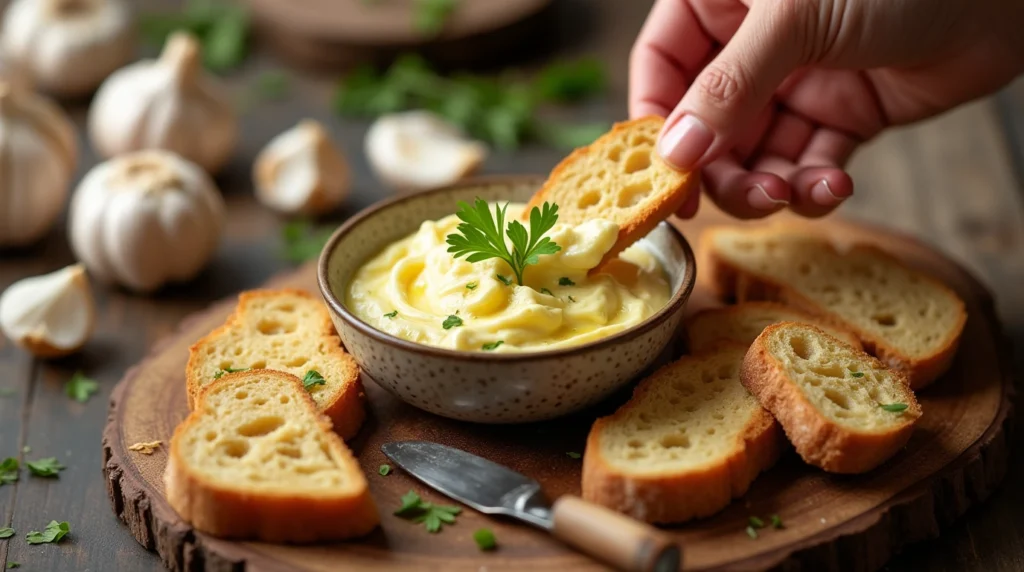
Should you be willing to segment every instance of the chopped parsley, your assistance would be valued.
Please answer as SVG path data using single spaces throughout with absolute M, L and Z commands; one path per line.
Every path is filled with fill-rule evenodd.
M 448 330 L 454 327 L 458 327 L 463 325 L 463 320 L 459 316 L 455 315 L 450 315 L 443 321 L 442 325 L 443 329 Z
M 12 537 L 15 535 L 15 529 L 8 527 L 2 527 L 0 530 L 0 539 L 4 539 Z
M 20 465 L 17 459 L 12 457 L 7 457 L 0 464 L 0 486 L 15 483 L 19 478 L 19 473 Z
M 782 520 L 778 514 L 773 514 L 770 518 L 772 526 L 776 529 L 780 529 L 784 528 Z
M 752 526 L 748 525 L 745 530 L 746 534 L 752 539 L 757 539 L 758 537 L 758 533 L 756 529 Z
M 748 520 L 750 526 L 759 529 L 764 528 L 765 524 L 761 518 L 754 516 L 750 516 Z
M 314 386 L 321 385 L 326 385 L 326 380 L 317 370 L 308 370 L 306 373 L 302 381 L 304 388 L 309 392 Z
M 26 461 L 26 466 L 32 474 L 39 477 L 54 478 L 58 478 L 58 473 L 66 468 L 54 457 L 44 458 L 35 461 Z
M 862 372 L 857 371 L 855 372 L 851 372 L 851 376 L 855 378 L 860 378 L 864 377 L 865 374 Z
M 81 403 L 88 401 L 90 397 L 98 391 L 99 385 L 97 382 L 87 377 L 80 371 L 75 373 L 65 385 L 65 392 L 67 396 Z
M 551 290 L 550 290 L 546 288 L 541 288 L 539 291 L 540 293 L 545 294 L 550 296 L 554 296 L 554 295 Z
M 481 528 L 474 532 L 473 537 L 480 550 L 485 551 L 494 550 L 497 546 L 495 534 L 489 528 Z
M 505 342 L 502 340 L 496 340 L 498 341 L 482 344 L 482 350 L 489 351 L 494 350 L 500 346 Z
M 36 544 L 57 543 L 67 535 L 70 531 L 69 523 L 63 522 L 51 521 L 42 532 L 34 531 L 29 532 L 26 536 L 27 542 L 34 545 Z
M 893 403 L 889 404 L 882 404 L 880 407 L 884 410 L 890 412 L 897 413 L 901 413 L 907 409 L 908 405 L 904 403 Z
M 395 318 L 398 314 L 398 310 L 394 310 L 390 312 L 383 314 L 383 317 L 391 319 Z
M 219 379 L 226 374 L 247 371 L 251 368 L 234 368 L 228 367 L 223 369 L 222 369 L 215 373 L 214 379 Z
M 464 287 L 469 290 L 474 290 L 477 288 L 478 284 L 475 280 L 474 282 L 467 283 Z
M 572 295 L 568 296 L 569 301 L 575 303 L 577 301 Z
M 387 476 L 391 471 L 391 466 L 387 464 L 381 464 L 378 471 L 381 476 Z
M 570 458 L 576 460 L 580 459 L 582 457 L 581 453 L 575 452 L 567 452 L 566 455 Z
M 461 511 L 461 507 L 449 505 L 437 505 L 423 501 L 415 491 L 410 491 L 401 497 L 401 507 L 393 513 L 397 516 L 411 520 L 416 523 L 423 523 L 427 531 L 431 533 L 441 532 L 443 524 L 455 524 L 455 518 Z
M 496 274 L 495 277 L 506 286 L 511 286 L 512 284 L 512 280 L 500 274 Z
M 7 566 L 7 569 L 13 569 L 18 568 L 22 565 L 18 562 L 11 561 L 13 562 L 8 562 Z
M 575 286 L 575 282 L 570 279 L 571 278 L 565 277 L 561 277 L 558 282 L 559 286 Z

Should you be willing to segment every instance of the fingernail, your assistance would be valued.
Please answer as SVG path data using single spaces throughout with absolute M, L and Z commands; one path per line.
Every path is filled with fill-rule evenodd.
M 764 211 L 770 211 L 778 209 L 779 207 L 788 205 L 790 202 L 784 199 L 775 198 L 769 195 L 765 188 L 762 185 L 758 184 L 750 188 L 747 193 L 747 200 L 749 205 L 756 209 Z
M 658 153 L 668 162 L 677 168 L 685 171 L 692 170 L 714 141 L 714 133 L 698 118 L 692 115 L 685 115 L 668 129 L 660 139 L 658 143 Z
M 812 200 L 819 205 L 828 206 L 836 205 L 846 199 L 850 195 L 844 196 L 837 195 L 832 189 L 827 180 L 823 178 L 812 187 L 810 194 Z

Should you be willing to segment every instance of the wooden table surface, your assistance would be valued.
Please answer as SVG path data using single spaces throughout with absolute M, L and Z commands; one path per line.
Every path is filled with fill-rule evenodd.
M 354 171 L 354 194 L 336 221 L 387 195 L 370 173 L 361 149 L 367 122 L 334 118 L 328 108 L 332 79 L 291 71 L 293 90 L 288 100 L 255 105 L 243 117 L 241 144 L 231 165 L 218 180 L 226 199 L 229 217 L 224 239 L 210 267 L 197 280 L 145 297 L 98 287 L 99 318 L 95 336 L 79 355 L 48 362 L 35 360 L 0 337 L 0 457 L 18 456 L 25 445 L 31 447 L 29 458 L 56 456 L 68 467 L 57 480 L 33 478 L 24 473 L 17 485 L 0 487 L 0 526 L 15 526 L 17 538 L 0 542 L 0 563 L 19 562 L 25 571 L 61 571 L 160 570 L 160 560 L 140 547 L 112 514 L 101 473 L 100 434 L 107 415 L 107 395 L 129 366 L 141 359 L 152 344 L 175 329 L 182 317 L 228 295 L 257 285 L 290 266 L 278 256 L 280 219 L 254 202 L 249 173 L 253 156 L 270 137 L 306 116 L 323 120 L 347 153 Z M 1024 82 L 1019 82 L 1002 93 L 914 127 L 895 130 L 873 142 L 857 155 L 851 166 L 857 193 L 840 210 L 841 216 L 875 222 L 913 234 L 935 245 L 975 273 L 995 294 L 1004 326 L 1018 347 L 1024 347 L 1024 147 Z M 1019 507 L 1024 506 L 1024 455 L 1015 456 L 1003 486 L 985 505 L 971 511 L 937 539 L 912 545 L 887 565 L 887 570 L 917 570 L 1007 572 L 1024 570 L 1024 522 Z M 625 116 L 626 69 L 629 47 L 646 14 L 647 2 L 563 0 L 554 11 L 560 36 L 554 57 L 595 56 L 607 62 L 613 84 L 608 96 L 571 112 L 579 120 L 616 120 Z M 0 252 L 0 290 L 20 278 L 54 270 L 73 262 L 62 224 L 38 246 L 16 252 Z M 482 169 L 487 173 L 538 173 L 548 171 L 563 154 L 556 150 L 530 146 L 514 153 L 495 153 Z M 260 71 L 283 65 L 258 49 L 242 69 L 227 79 L 241 98 Z M 39 530 L 52 519 L 69 521 L 72 533 L 61 545 L 30 546 L 22 540 L 28 530 Z M 100 382 L 101 392 L 83 405 L 64 395 L 64 382 L 78 369 Z M 80 130 L 82 153 L 79 175 L 96 162 Z M 85 104 L 68 105 L 79 126 L 83 124 Z M 1017 375 L 1024 370 L 1024 356 L 1015 353 Z M 1018 453 L 1024 448 L 1018 435 L 1013 446 Z

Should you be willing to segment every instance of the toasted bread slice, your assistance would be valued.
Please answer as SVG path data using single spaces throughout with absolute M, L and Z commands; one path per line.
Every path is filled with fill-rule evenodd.
M 862 473 L 874 468 L 896 453 L 908 440 L 922 411 L 903 374 L 886 368 L 880 361 L 813 326 L 791 322 L 768 326 L 751 346 L 742 363 L 741 382 L 779 422 L 798 453 L 808 463 L 833 473 Z M 893 412 L 886 408 L 902 409 Z
M 730 340 L 748 347 L 768 325 L 788 321 L 806 323 L 815 325 L 839 339 L 859 349 L 862 347 L 858 338 L 846 329 L 831 325 L 813 315 L 795 308 L 772 302 L 747 302 L 736 305 L 704 310 L 689 318 L 685 324 L 685 333 L 688 351 L 692 353 L 698 353 L 724 340 Z
M 246 291 L 241 294 L 236 309 L 223 326 L 218 328 L 192 346 L 186 372 L 189 406 L 193 408 L 203 388 L 228 371 L 247 369 L 270 369 L 290 373 L 302 379 L 312 369 L 324 377 L 325 383 L 311 386 L 309 391 L 318 408 L 330 418 L 336 431 L 345 439 L 356 434 L 364 419 L 363 395 L 358 366 L 353 358 L 342 349 L 328 312 L 319 299 L 301 290 L 283 289 Z
M 367 534 L 379 524 L 379 517 L 364 475 L 356 459 L 332 430 L 329 420 L 320 413 L 300 380 L 291 374 L 267 370 L 252 370 L 225 375 L 201 393 L 195 409 L 173 434 L 164 478 L 168 501 L 177 512 L 196 529 L 219 537 L 278 542 L 301 543 L 346 539 Z
M 640 383 L 631 400 L 610 416 L 596 420 L 589 434 L 583 463 L 582 494 L 585 499 L 649 522 L 672 523 L 713 514 L 728 505 L 732 498 L 741 496 L 760 472 L 772 466 L 779 456 L 783 442 L 778 424 L 739 382 L 739 370 L 746 346 L 727 343 L 701 355 L 685 357 L 660 369 Z
M 663 117 L 650 116 L 616 124 L 610 131 L 588 146 L 577 149 L 556 166 L 543 186 L 531 199 L 524 213 L 546 201 L 558 204 L 560 221 L 577 225 L 590 219 L 603 218 L 616 223 L 619 227 L 618 239 L 612 249 L 605 255 L 603 262 L 615 257 L 623 250 L 650 232 L 658 224 L 680 208 L 691 192 L 697 192 L 699 175 L 677 171 L 662 160 L 656 151 L 655 142 L 664 123 Z
M 745 228 L 723 227 L 706 230 L 700 240 L 700 269 L 722 296 L 743 301 L 757 299 L 777 300 L 820 316 L 826 321 L 848 329 L 857 335 L 866 350 L 890 366 L 906 373 L 913 389 L 925 387 L 947 370 L 955 354 L 966 320 L 965 305 L 953 291 L 935 279 L 907 267 L 876 247 L 860 245 L 841 253 L 824 237 L 805 230 L 771 225 Z

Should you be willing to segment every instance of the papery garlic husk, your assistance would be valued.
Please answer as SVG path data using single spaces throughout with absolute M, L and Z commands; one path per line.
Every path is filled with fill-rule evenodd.
M 400 191 L 412 191 L 449 185 L 474 172 L 486 158 L 488 153 L 487 147 L 481 142 L 468 139 L 458 127 L 449 123 L 436 114 L 428 111 L 417 110 L 385 115 L 378 118 L 370 128 L 365 138 L 365 151 L 371 166 L 382 181 Z
M 237 140 L 237 120 L 228 97 L 217 80 L 202 70 L 200 48 L 195 38 L 185 33 L 174 33 L 167 41 L 159 59 L 136 62 L 117 71 L 104 82 L 96 94 L 89 112 L 88 127 L 90 138 L 96 151 L 106 158 L 144 149 L 167 149 L 201 166 L 209 173 L 216 173 L 229 158 Z
M 107 76 L 133 59 L 135 46 L 135 28 L 133 16 L 127 3 L 122 0 L 14 0 L 7 9 L 3 21 L 2 44 L 5 50 L 24 65 L 38 88 L 61 97 L 75 97 L 91 93 Z
M 69 213 L 69 236 L 74 253 L 96 279 L 117 284 L 138 292 L 150 292 L 169 282 L 180 282 L 192 279 L 210 260 L 218 244 L 224 219 L 224 205 L 220 193 L 208 175 L 197 165 L 167 151 L 149 150 L 129 154 L 101 163 L 88 172 L 75 191 Z
M 315 121 L 307 119 L 272 139 L 257 156 L 253 171 L 254 184 L 258 200 L 266 206 L 286 214 L 319 215 L 335 210 L 347 197 L 350 190 L 350 172 L 347 162 L 322 125 Z
M 48 358 L 63 356 L 78 351 L 88 341 L 95 324 L 95 303 L 84 267 L 80 265 L 73 265 L 52 273 L 23 279 L 11 285 L 0 297 L 0 329 L 7 338 L 38 357 Z
M 60 108 L 44 97 L 29 91 L 12 89 L 5 83 L 0 82 L 0 247 L 22 246 L 36 241 L 49 231 L 64 208 L 77 157 L 77 146 L 73 125 Z

